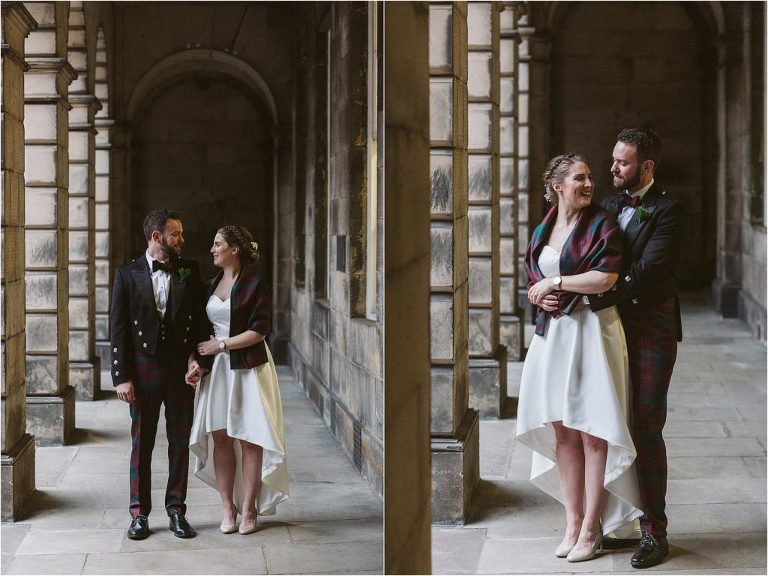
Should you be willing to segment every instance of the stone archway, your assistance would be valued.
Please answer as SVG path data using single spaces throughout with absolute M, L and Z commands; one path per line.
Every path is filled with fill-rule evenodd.
M 130 128 L 130 213 L 129 250 L 131 255 L 142 249 L 141 220 L 146 211 L 159 206 L 168 206 L 180 211 L 184 219 L 187 243 L 185 254 L 199 261 L 205 278 L 215 272 L 207 250 L 218 226 L 227 223 L 243 224 L 249 228 L 258 242 L 265 261 L 264 273 L 271 282 L 276 259 L 275 218 L 274 214 L 277 166 L 277 109 L 270 90 L 258 73 L 242 61 L 223 52 L 193 49 L 166 58 L 148 71 L 135 87 L 126 110 Z

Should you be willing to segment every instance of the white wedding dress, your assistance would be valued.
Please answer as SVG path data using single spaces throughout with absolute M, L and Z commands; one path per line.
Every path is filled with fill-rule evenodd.
M 190 438 L 190 449 L 196 458 L 195 475 L 213 488 L 217 489 L 213 460 L 213 441 L 209 433 L 224 428 L 229 436 L 263 447 L 262 484 L 257 500 L 257 510 L 260 515 L 274 515 L 276 506 L 288 498 L 288 475 L 284 440 L 282 407 L 276 371 L 270 352 L 267 347 L 268 362 L 253 369 L 230 369 L 230 356 L 228 352 L 219 353 L 215 356 L 211 372 L 203 378 L 197 392 L 193 426 Z M 206 310 L 217 338 L 229 337 L 230 311 L 230 298 L 223 302 L 213 294 L 207 303 Z M 234 442 L 237 464 L 234 487 L 234 501 L 240 514 L 243 497 L 241 443 Z
M 630 522 L 642 515 L 635 465 L 636 451 L 628 428 L 630 387 L 627 352 L 624 332 L 616 306 L 594 313 L 587 307 L 571 314 L 548 319 L 544 337 L 535 334 L 523 366 L 518 412 L 517 438 L 533 450 L 531 483 L 563 503 L 555 455 L 556 441 L 552 422 L 562 421 L 565 426 L 582 431 L 607 441 L 608 449 L 604 485 L 609 494 L 602 518 L 603 533 L 608 534 L 624 526 L 623 535 L 632 529 Z M 559 252 L 546 245 L 539 258 L 539 267 L 546 277 L 559 276 Z

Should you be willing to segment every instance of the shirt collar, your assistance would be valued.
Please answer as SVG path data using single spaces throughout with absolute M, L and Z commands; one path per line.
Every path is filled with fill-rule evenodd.
M 631 194 L 631 196 L 639 196 L 641 200 L 647 192 L 653 185 L 655 181 L 653 178 L 652 178 L 648 185 L 647 185 L 639 190 Z

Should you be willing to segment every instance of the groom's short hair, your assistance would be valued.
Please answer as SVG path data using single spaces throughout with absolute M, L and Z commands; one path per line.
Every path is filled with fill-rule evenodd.
M 655 131 L 648 128 L 625 128 L 618 133 L 617 140 L 624 143 L 635 145 L 637 152 L 638 159 L 641 163 L 647 160 L 653 161 L 654 165 L 654 170 L 658 167 L 662 154 L 662 145 L 661 140 Z
M 165 209 L 157 209 L 149 212 L 144 220 L 143 227 L 146 240 L 150 241 L 152 237 L 152 232 L 156 230 L 163 232 L 168 219 L 181 220 L 180 214 L 174 211 Z

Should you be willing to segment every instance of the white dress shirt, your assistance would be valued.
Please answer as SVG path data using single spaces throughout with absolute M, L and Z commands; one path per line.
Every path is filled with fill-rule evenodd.
M 170 292 L 170 273 L 162 270 L 152 271 L 154 259 L 148 252 L 145 255 L 148 262 L 153 288 L 154 297 L 157 309 L 161 316 L 164 317 Z
M 636 214 L 636 209 L 628 205 L 623 207 L 618 216 L 618 220 L 622 232 L 625 230 L 632 218 Z M 652 178 L 649 184 L 641 189 L 631 194 L 632 197 L 639 196 L 641 200 L 646 193 L 654 183 L 654 179 Z

